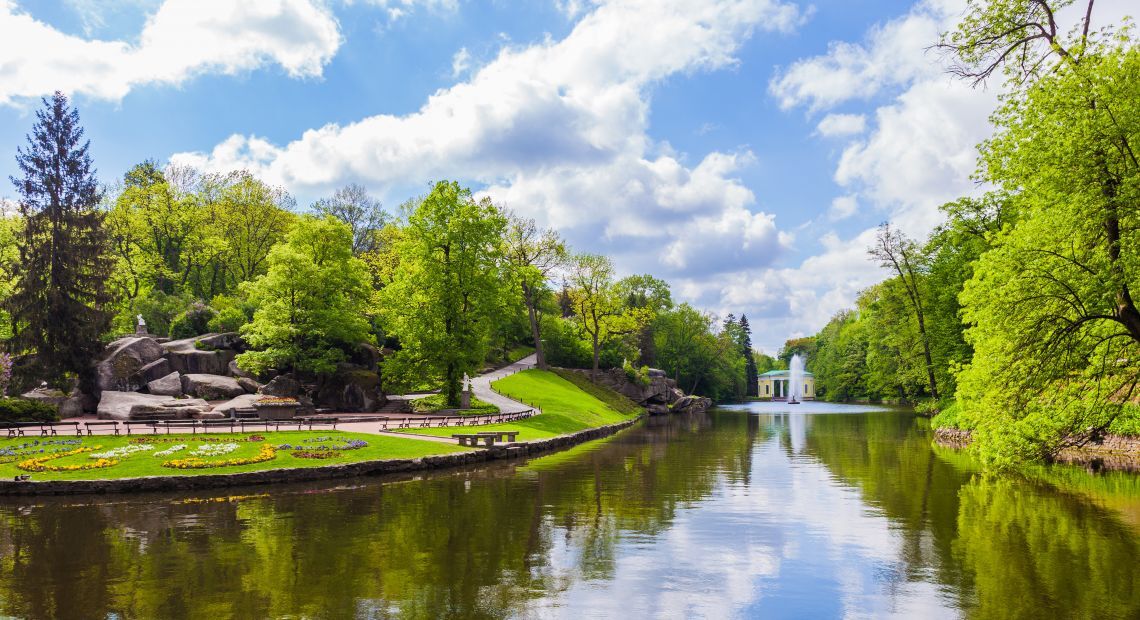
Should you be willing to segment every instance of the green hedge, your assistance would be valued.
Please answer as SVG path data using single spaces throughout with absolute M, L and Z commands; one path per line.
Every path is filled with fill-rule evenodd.
M 53 422 L 59 420 L 58 413 L 54 407 L 39 401 L 17 398 L 0 398 L 0 423 L 23 422 Z

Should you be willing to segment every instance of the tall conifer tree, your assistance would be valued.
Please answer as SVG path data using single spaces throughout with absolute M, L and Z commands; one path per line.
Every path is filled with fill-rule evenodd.
M 108 329 L 110 315 L 104 308 L 109 299 L 104 282 L 113 269 L 107 253 L 102 213 L 96 209 L 100 195 L 79 116 L 62 93 L 56 92 L 50 100 L 45 99 L 25 148 L 19 148 L 16 159 L 23 178 L 11 177 L 20 197 L 19 209 L 26 225 L 18 242 L 20 271 L 13 292 L 5 304 L 12 317 L 14 336 L 10 345 L 15 353 L 34 354 L 36 375 L 60 386 L 71 375 L 77 376 L 84 391 L 93 389 L 93 362 L 101 350 L 100 336 Z
M 741 331 L 741 340 L 740 344 L 745 361 L 745 366 L 747 389 L 747 395 L 752 396 L 758 396 L 758 372 L 756 363 L 753 352 L 751 338 L 751 329 L 746 315 L 742 315 L 739 323 Z

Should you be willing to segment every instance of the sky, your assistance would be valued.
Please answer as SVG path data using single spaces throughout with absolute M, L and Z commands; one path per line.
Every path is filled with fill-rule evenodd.
M 101 182 L 110 184 L 143 159 L 193 165 L 207 171 L 246 169 L 293 194 L 302 208 L 348 183 L 362 183 L 391 210 L 443 179 L 456 179 L 508 209 L 558 229 L 575 251 L 610 255 L 621 275 L 647 272 L 670 282 L 675 298 L 716 314 L 748 315 L 756 347 L 773 354 L 788 338 L 812 334 L 837 312 L 852 306 L 859 291 L 889 275 L 865 254 L 878 225 L 889 220 L 911 236 L 924 237 L 940 220 L 938 204 L 984 190 L 973 179 L 977 144 L 987 136 L 1001 85 L 974 88 L 946 74 L 945 60 L 928 48 L 961 16 L 965 0 L 592 0 L 13 0 L 0 0 L 0 176 L 16 174 L 15 153 L 32 124 L 41 97 L 61 89 L 79 109 Z M 1097 2 L 1098 24 L 1119 22 L 1132 0 Z M 15 194 L 5 182 L 0 199 Z

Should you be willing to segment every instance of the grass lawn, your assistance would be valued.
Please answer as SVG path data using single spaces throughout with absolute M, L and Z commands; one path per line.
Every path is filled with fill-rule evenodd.
M 541 439 L 628 420 L 642 410 L 627 399 L 605 388 L 589 384 L 590 392 L 556 372 L 536 370 L 526 370 L 496 381 L 492 385 L 504 395 L 537 405 L 544 413 L 518 422 L 457 428 L 405 429 L 410 433 L 449 436 L 455 433 L 501 430 L 519 431 L 519 440 Z
M 442 394 L 434 394 L 413 400 L 409 403 L 414 413 L 432 413 L 447 410 L 453 415 L 487 415 L 500 413 L 497 406 L 472 397 L 471 402 L 471 408 L 463 410 L 456 410 L 448 408 L 445 401 L 446 397 Z
M 336 431 L 282 431 L 259 433 L 219 433 L 207 435 L 154 435 L 71 437 L 61 436 L 44 438 L 28 437 L 0 440 L 0 475 L 9 478 L 28 473 L 32 480 L 77 480 L 232 473 L 288 468 L 308 467 L 371 460 L 412 458 L 463 451 L 468 449 L 436 442 Z M 73 466 L 99 463 L 98 456 L 112 449 L 138 446 L 138 451 L 122 456 L 107 456 L 107 460 L 118 460 L 117 464 L 107 467 L 77 471 L 25 471 L 16 465 L 28 460 L 83 448 L 91 451 L 44 461 L 45 466 Z M 254 458 L 273 447 L 273 458 L 261 462 L 228 466 L 214 466 L 198 469 L 181 469 L 162 466 L 164 462 L 195 457 L 191 453 L 203 446 L 211 446 L 216 450 L 223 444 L 236 444 L 237 448 L 225 454 L 199 456 L 199 460 L 208 464 L 229 460 Z M 336 450 L 333 458 L 303 458 L 293 455 L 300 451 L 320 454 L 325 449 L 347 446 L 351 440 L 367 442 L 366 446 L 355 449 Z M 179 445 L 186 446 L 167 455 L 154 455 Z

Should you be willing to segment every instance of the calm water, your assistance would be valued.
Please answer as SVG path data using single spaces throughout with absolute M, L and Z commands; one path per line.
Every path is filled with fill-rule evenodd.
M 198 494 L 51 500 L 0 500 L 0 616 L 36 618 L 184 618 L 695 617 L 1140 618 L 1140 482 L 1127 475 L 1091 476 L 1075 469 L 1050 470 L 1034 480 L 982 477 L 960 454 L 931 448 L 929 431 L 909 413 L 805 403 L 787 414 L 778 404 L 726 408 L 701 417 L 657 419 L 617 437 L 525 463 L 443 473 L 407 480 L 373 480 Z

